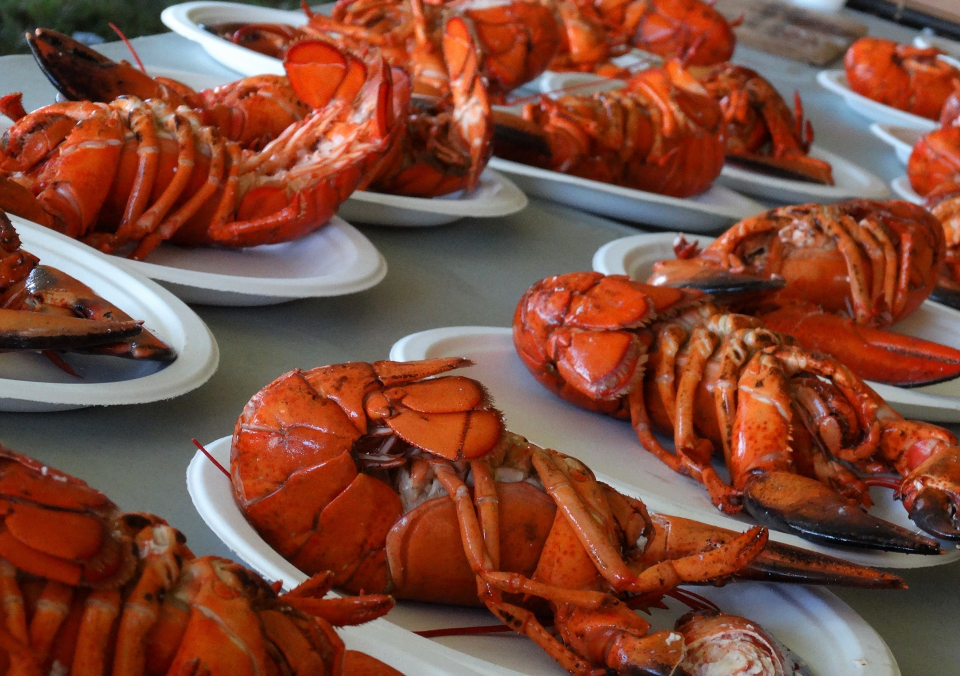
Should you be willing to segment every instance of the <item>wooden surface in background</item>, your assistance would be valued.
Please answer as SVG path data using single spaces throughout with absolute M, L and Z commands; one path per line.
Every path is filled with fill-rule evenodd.
M 743 14 L 744 22 L 734 29 L 740 44 L 798 61 L 820 66 L 827 64 L 842 55 L 852 42 L 867 33 L 867 27 L 848 18 L 807 10 L 776 0 L 717 0 L 715 8 L 731 21 Z

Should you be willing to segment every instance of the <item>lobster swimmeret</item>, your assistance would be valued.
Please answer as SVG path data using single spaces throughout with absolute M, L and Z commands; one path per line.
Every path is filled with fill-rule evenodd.
M 960 374 L 960 351 L 939 344 L 879 329 L 912 314 L 934 289 L 946 251 L 941 224 L 923 208 L 901 201 L 851 200 L 831 205 L 810 204 L 777 208 L 738 223 L 701 251 L 680 240 L 675 247 L 678 258 L 657 263 L 649 282 L 656 285 L 687 286 L 714 293 L 723 302 L 725 286 L 751 286 L 751 280 L 780 280 L 784 287 L 777 292 L 731 303 L 736 309 L 758 316 L 766 327 L 791 335 L 805 348 L 828 352 L 865 379 L 900 385 L 913 386 L 950 379 Z
M 583 407 L 630 421 L 642 446 L 672 468 L 705 484 L 715 505 L 731 514 L 747 509 L 760 523 L 819 542 L 920 553 L 939 553 L 938 542 L 871 516 L 855 505 L 870 506 L 868 485 L 875 474 L 891 475 L 883 483 L 897 482 L 899 495 L 915 524 L 937 537 L 960 540 L 960 449 L 953 434 L 933 425 L 904 419 L 849 370 L 833 358 L 796 347 L 788 337 L 763 328 L 755 318 L 718 312 L 699 291 L 646 285 L 622 276 L 605 277 L 599 273 L 573 273 L 538 281 L 521 299 L 514 318 L 514 341 L 520 358 L 539 382 L 565 399 Z M 676 453 L 666 451 L 652 434 L 653 426 L 673 435 Z M 722 453 L 731 477 L 728 484 L 712 466 L 713 452 Z
M 140 359 L 171 361 L 176 358 L 176 352 L 120 309 L 98 295 L 90 288 L 59 270 L 40 264 L 37 257 L 21 249 L 19 236 L 5 213 L 0 210 L 0 350 L 68 350 Z
M 153 514 L 123 513 L 101 493 L 79 480 L 0 446 L 0 502 L 3 527 L 0 536 L 0 592 L 3 610 L 0 625 L 0 661 L 5 674 L 28 676 L 56 673 L 90 676 L 201 675 L 230 676 L 277 673 L 329 676 L 358 673 L 400 676 L 397 671 L 362 653 L 347 651 L 331 625 L 360 624 L 385 614 L 394 604 L 388 596 L 366 596 L 325 600 L 331 576 L 322 572 L 285 595 L 240 564 L 216 557 L 194 557 L 181 533 Z
M 513 629 L 530 637 L 573 674 L 593 674 L 598 667 L 621 673 L 670 673 L 683 658 L 684 644 L 673 631 L 647 635 L 649 625 L 630 609 L 630 598 L 645 603 L 681 584 L 743 578 L 837 583 L 879 588 L 900 586 L 896 577 L 768 541 L 763 528 L 741 534 L 674 517 L 648 514 L 642 503 L 597 482 L 589 468 L 572 457 L 540 448 L 503 429 L 500 414 L 491 407 L 481 384 L 461 376 L 427 378 L 470 363 L 454 358 L 409 362 L 348 363 L 286 373 L 254 395 L 236 423 L 231 454 L 231 472 L 237 504 L 264 539 L 305 573 L 325 568 L 336 571 L 334 583 L 343 590 L 379 591 L 400 598 L 451 604 L 484 605 Z M 555 633 L 548 632 L 534 613 L 549 607 Z
M 922 49 L 879 38 L 865 37 L 854 42 L 846 52 L 844 63 L 848 83 L 851 89 L 865 97 L 907 112 L 934 120 L 938 118 L 946 100 L 960 85 L 960 71 L 937 57 L 943 53 L 933 48 Z
M 722 168 L 724 159 L 723 118 L 719 105 L 677 61 L 671 61 L 662 69 L 649 69 L 632 76 L 625 89 L 585 95 L 566 94 L 555 100 L 541 96 L 537 102 L 525 104 L 520 117 L 497 111 L 495 115 L 494 153 L 499 157 L 603 182 L 674 196 L 692 196 L 707 190 Z

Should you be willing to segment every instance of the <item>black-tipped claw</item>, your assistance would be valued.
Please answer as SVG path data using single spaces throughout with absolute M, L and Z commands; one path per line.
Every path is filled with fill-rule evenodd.
M 957 507 L 946 492 L 928 485 L 920 490 L 913 499 L 909 511 L 911 519 L 923 530 L 939 538 L 949 540 L 960 540 L 960 521 L 957 514 Z
M 733 300 L 737 297 L 768 293 L 780 290 L 785 286 L 785 280 L 781 277 L 764 278 L 743 274 L 731 273 L 721 269 L 706 268 L 695 275 L 667 284 L 671 286 L 696 289 L 715 296 L 719 301 Z
M 901 577 L 849 562 L 841 559 L 780 543 L 770 540 L 762 554 L 752 561 L 750 565 L 737 573 L 738 578 L 769 582 L 841 586 L 874 589 L 904 589 L 907 585 Z
M 833 546 L 837 545 L 897 552 L 921 554 L 940 554 L 941 550 L 937 541 L 870 515 L 860 507 L 850 505 L 846 499 L 818 481 L 788 472 L 771 472 L 752 479 L 744 489 L 743 507 L 760 523 L 776 530 L 796 535 L 812 542 Z
M 937 285 L 929 297 L 930 299 L 953 308 L 956 309 L 960 309 L 960 291 L 952 290 Z
M 0 350 L 14 350 L 81 349 L 118 341 L 142 333 L 141 323 L 133 321 L 123 322 L 94 320 L 34 312 L 4 309 L 0 311 Z

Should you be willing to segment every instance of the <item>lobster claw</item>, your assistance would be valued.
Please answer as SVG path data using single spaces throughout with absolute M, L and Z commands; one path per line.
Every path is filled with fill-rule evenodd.
M 937 541 L 870 515 L 818 481 L 790 472 L 775 471 L 750 477 L 743 490 L 743 506 L 759 523 L 780 531 L 790 533 L 819 544 L 855 546 L 863 548 L 921 554 L 939 554 L 941 550 Z
M 831 585 L 876 589 L 904 589 L 905 584 L 902 578 L 838 558 L 790 545 L 768 540 L 761 553 L 735 574 L 735 578 L 767 582 Z M 727 542 L 739 534 L 731 530 L 680 517 L 659 513 L 650 515 L 655 527 L 647 552 L 656 557 L 663 557 L 662 552 L 669 552 L 669 558 L 698 555 L 708 545 L 713 546 Z
M 141 323 L 134 321 L 104 321 L 8 309 L 0 309 L 0 350 L 63 350 L 84 349 L 108 343 L 113 343 L 139 334 L 142 330 Z
M 760 316 L 766 328 L 793 336 L 803 348 L 830 354 L 866 380 L 877 381 L 904 387 L 915 387 L 949 380 L 960 376 L 960 350 L 926 340 L 854 323 L 851 319 L 826 312 L 818 306 L 807 304 L 790 304 Z
M 904 505 L 914 522 L 925 531 L 943 539 L 960 540 L 960 466 L 960 447 L 952 446 L 944 452 L 936 454 L 921 464 L 902 481 L 901 490 Z
M 72 101 L 83 100 L 109 102 L 121 95 L 133 95 L 143 100 L 161 97 L 162 88 L 154 79 L 125 62 L 117 63 L 63 34 L 49 29 L 38 28 L 34 34 L 27 34 L 27 41 L 41 69 L 56 89 L 67 99 Z

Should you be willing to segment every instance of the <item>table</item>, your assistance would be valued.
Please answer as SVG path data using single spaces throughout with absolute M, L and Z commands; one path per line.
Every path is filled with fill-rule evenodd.
M 107 493 L 123 510 L 158 512 L 183 531 L 196 554 L 232 555 L 197 516 L 186 490 L 184 472 L 195 450 L 190 438 L 209 441 L 231 433 L 235 419 L 251 395 L 286 370 L 336 362 L 385 359 L 393 342 L 410 333 L 440 326 L 467 325 L 508 326 L 518 297 L 531 283 L 548 275 L 590 268 L 593 251 L 611 240 L 638 232 L 636 228 L 532 198 L 528 209 L 507 218 L 461 221 L 445 227 L 414 229 L 360 226 L 388 261 L 389 271 L 383 283 L 365 292 L 345 297 L 306 300 L 259 308 L 194 307 L 218 339 L 221 355 L 220 369 L 203 388 L 175 400 L 142 406 L 122 406 L 46 414 L 0 414 L 0 441 L 81 478 Z M 910 590 L 884 593 L 837 589 L 836 593 L 873 625 L 890 647 L 905 676 L 951 673 L 960 662 L 960 614 L 960 587 L 957 583 L 960 563 L 904 573 Z M 868 122 L 815 83 L 815 68 L 740 47 L 734 61 L 763 71 L 786 96 L 797 89 L 815 126 L 818 143 L 866 167 L 888 181 L 904 172 L 891 151 L 868 132 Z M 200 47 L 171 33 L 132 40 L 144 63 L 186 70 L 200 70 L 230 79 L 232 74 L 210 59 Z M 10 83 L 25 77 L 43 78 L 30 56 L 0 58 L 0 94 L 11 91 Z M 846 15 L 869 25 L 871 34 L 907 42 L 914 32 L 867 15 L 846 11 Z M 130 58 L 122 43 L 103 44 L 102 51 L 113 58 Z M 45 101 L 25 99 L 27 109 L 49 101 Z

